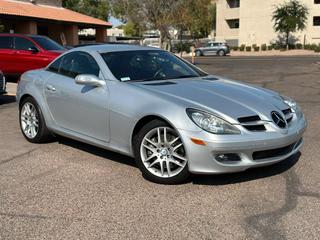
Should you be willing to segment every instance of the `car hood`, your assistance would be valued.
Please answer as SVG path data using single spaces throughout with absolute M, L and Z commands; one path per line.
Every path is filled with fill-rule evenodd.
M 271 121 L 271 111 L 281 111 L 289 108 L 282 100 L 278 93 L 265 89 L 234 81 L 222 79 L 214 80 L 204 80 L 201 78 L 194 78 L 196 79 L 171 80 L 167 81 L 135 83 L 138 86 L 147 90 L 163 96 L 169 98 L 169 102 L 175 99 L 179 102 L 184 102 L 185 107 L 196 108 L 215 113 L 225 118 L 232 123 L 238 123 L 237 119 L 240 117 L 245 117 L 259 115 L 262 120 Z

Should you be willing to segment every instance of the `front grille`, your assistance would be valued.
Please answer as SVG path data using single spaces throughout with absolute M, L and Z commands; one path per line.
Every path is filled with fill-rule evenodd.
M 300 145 L 302 141 L 302 139 L 300 139 L 300 140 L 294 143 L 284 147 L 275 149 L 260 151 L 254 152 L 252 156 L 253 160 L 258 160 L 270 158 L 279 157 L 287 154 L 294 150 L 295 148 L 296 147 Z
M 5 89 L 5 79 L 2 73 L 0 73 L 0 92 L 3 92 Z
M 257 115 L 253 115 L 255 116 L 250 116 L 238 118 L 239 123 L 245 128 L 250 131 L 266 131 L 266 129 L 264 125 L 264 122 L 262 122 L 260 117 Z
M 286 109 L 282 111 L 285 116 L 286 120 L 288 124 L 292 121 L 293 117 L 293 113 L 291 109 L 289 108 L 290 109 Z

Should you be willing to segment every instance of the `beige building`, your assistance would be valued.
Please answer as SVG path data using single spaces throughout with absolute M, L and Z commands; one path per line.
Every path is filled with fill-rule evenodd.
M 237 46 L 243 44 L 250 45 L 257 44 L 258 46 L 262 44 L 269 44 L 277 41 L 279 35 L 274 31 L 272 18 L 272 14 L 276 5 L 286 2 L 285 0 L 217 0 L 217 17 L 216 40 L 229 42 L 228 43 L 233 46 Z M 295 33 L 294 36 L 297 40 L 297 42 L 309 44 L 316 43 L 320 43 L 320 0 L 299 0 L 308 7 L 310 12 L 306 30 L 302 32 Z

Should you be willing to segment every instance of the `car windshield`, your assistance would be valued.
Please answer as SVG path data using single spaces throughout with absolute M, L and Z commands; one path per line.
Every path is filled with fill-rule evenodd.
M 197 77 L 206 76 L 207 74 L 185 61 L 166 51 L 154 50 L 139 50 L 137 51 L 125 51 L 105 53 L 101 54 L 103 58 L 113 75 L 120 81 L 143 81 L 162 80 Z
M 49 51 L 53 51 L 57 50 L 59 51 L 64 50 L 66 49 L 59 44 L 49 38 L 38 36 L 33 36 L 32 39 L 44 49 Z

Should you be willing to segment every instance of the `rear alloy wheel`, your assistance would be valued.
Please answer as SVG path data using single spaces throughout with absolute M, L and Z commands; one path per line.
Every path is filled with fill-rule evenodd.
M 218 53 L 219 56 L 225 56 L 226 55 L 224 50 L 219 50 Z
M 180 137 L 176 131 L 165 123 L 158 120 L 154 120 L 141 129 L 136 138 L 137 142 L 135 149 L 135 153 L 137 164 L 142 172 L 144 177 L 149 180 L 157 183 L 168 184 L 175 184 L 183 182 L 189 177 L 185 147 Z
M 22 132 L 24 136 L 29 142 L 36 143 L 41 143 L 46 142 L 50 140 L 52 136 L 47 128 L 41 111 L 34 99 L 30 97 L 27 97 L 22 103 L 20 109 L 20 127 Z

